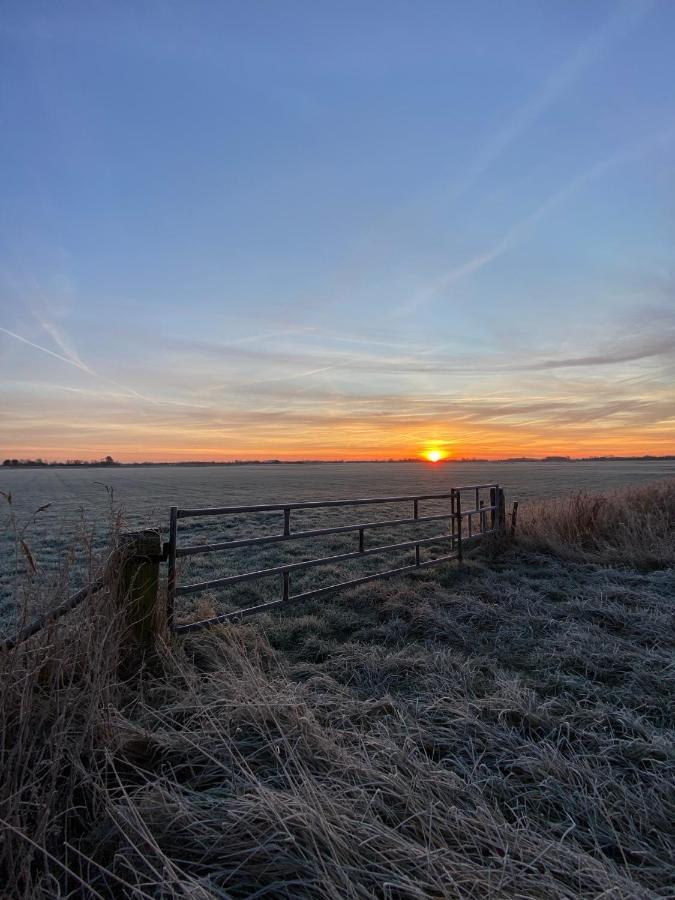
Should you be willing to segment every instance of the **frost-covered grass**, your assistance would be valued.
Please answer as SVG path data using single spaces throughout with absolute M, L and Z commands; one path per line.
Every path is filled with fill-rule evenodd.
M 120 649 L 120 616 L 107 594 L 0 662 L 0 816 L 5 824 L 0 849 L 0 881 L 10 897 L 475 897 L 670 897 L 675 880 L 674 803 L 675 745 L 673 740 L 675 553 L 672 514 L 675 484 L 644 488 L 639 503 L 627 493 L 606 499 L 614 510 L 629 506 L 649 536 L 649 553 L 629 558 L 624 533 L 603 524 L 610 510 L 591 518 L 595 543 L 588 545 L 588 498 L 523 513 L 523 537 L 494 557 L 475 556 L 463 564 L 394 581 L 374 583 L 324 602 L 159 644 L 143 665 Z
M 546 463 L 452 463 L 433 465 L 422 463 L 208 467 L 0 469 L 0 491 L 12 496 L 12 508 L 0 498 L 0 632 L 11 630 L 25 603 L 25 575 L 32 576 L 31 592 L 47 604 L 59 589 L 76 591 L 89 574 L 91 556 L 103 553 L 110 538 L 111 525 L 119 520 L 110 512 L 121 513 L 120 528 L 161 528 L 165 539 L 170 506 L 206 506 L 441 492 L 459 484 L 498 482 L 506 489 L 507 501 L 530 501 L 549 495 L 563 496 L 574 490 L 596 491 L 675 475 L 675 460 Z M 183 540 L 225 539 L 249 532 L 280 531 L 280 515 L 251 519 L 182 521 L 182 526 L 190 525 L 190 534 L 182 533 Z M 183 575 L 198 580 L 233 572 L 243 559 L 225 555 L 195 558 Z M 309 548 L 296 546 L 296 555 L 291 546 L 255 556 L 256 563 L 273 565 L 296 558 Z M 313 527 L 338 523 L 339 512 L 294 516 L 293 526 Z M 315 555 L 352 549 L 354 537 L 312 543 L 311 552 Z M 410 514 L 410 509 L 376 508 L 349 511 L 352 518 L 363 512 L 374 518 Z M 34 573 L 14 538 L 19 529 L 31 551 L 36 569 Z M 343 567 L 341 578 L 364 573 L 378 561 L 363 561 L 359 566 Z M 373 533 L 373 538 L 405 539 L 409 532 Z M 319 586 L 323 573 L 316 572 L 314 580 L 304 579 L 304 587 Z M 187 617 L 193 615 L 195 604 L 185 603 L 179 611 Z M 227 603 L 227 597 L 206 599 L 211 603 Z M 294 588 L 303 589 L 303 578 L 294 578 Z M 264 596 L 279 586 L 262 585 Z M 401 558 L 391 557 L 394 566 Z
M 519 532 L 521 543 L 553 552 L 564 558 L 636 566 L 643 569 L 657 568 L 672 564 L 675 544 L 675 479 L 596 494 L 577 492 L 543 502 L 528 504 L 521 518 Z

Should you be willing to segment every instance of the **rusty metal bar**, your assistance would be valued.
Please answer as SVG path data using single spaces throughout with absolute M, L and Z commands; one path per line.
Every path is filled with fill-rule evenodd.
M 208 515 L 223 515 L 250 512 L 248 513 L 282 511 L 286 509 L 295 510 L 366 505 L 371 504 L 401 503 L 414 500 L 449 499 L 452 492 L 442 492 L 444 493 L 367 498 L 299 502 L 295 503 L 269 504 L 189 509 L 178 509 L 177 514 L 178 518 L 189 518 Z M 494 484 L 460 486 L 451 490 L 456 492 L 494 487 Z
M 170 514 L 168 553 L 167 597 L 167 623 L 170 630 L 173 626 L 175 600 L 176 592 L 176 568 L 177 546 L 177 527 L 178 511 L 177 507 L 171 507 Z
M 461 563 L 463 559 L 463 537 L 462 532 L 463 528 L 463 524 L 461 508 L 461 495 L 458 490 L 455 494 L 455 503 L 457 527 L 457 543 L 458 561 Z
M 313 599 L 323 596 L 327 596 L 338 591 L 357 586 L 375 580 L 414 571 L 419 567 L 412 564 L 361 577 L 326 587 L 312 590 L 290 596 L 287 601 L 281 600 L 274 600 L 251 607 L 235 610 L 203 621 L 175 626 L 175 632 L 183 634 L 196 631 L 228 621 L 246 617 L 280 606 L 285 602 L 292 602 Z M 420 568 L 427 568 L 459 557 L 456 552 L 420 563 Z
M 412 549 L 417 545 L 426 545 L 448 541 L 449 534 L 443 534 L 415 541 L 409 541 L 380 546 L 360 551 L 353 551 L 327 557 L 323 557 L 250 572 L 243 573 L 177 587 L 176 596 L 200 592 L 210 588 L 221 587 L 271 576 L 285 572 L 301 571 L 323 565 L 328 565 L 357 558 L 361 556 L 377 555 L 398 550 Z
M 104 575 L 45 613 L 39 616 L 12 636 L 0 641 L 0 651 L 8 651 L 27 640 L 44 628 L 51 625 L 67 612 L 73 609 L 83 601 L 90 598 L 109 583 L 109 579 Z
M 419 518 L 419 502 L 417 498 L 413 502 L 413 517 L 416 522 Z M 415 563 L 416 567 L 420 567 L 420 545 L 418 541 L 415 545 Z
M 417 519 L 409 518 L 358 523 L 354 524 L 294 532 L 287 535 L 282 533 L 255 538 L 236 539 L 212 544 L 190 545 L 177 549 L 177 556 L 180 557 L 231 549 L 236 549 L 249 546 L 258 546 L 280 542 L 286 540 L 297 540 L 328 535 L 348 533 L 371 528 L 394 527 L 404 525 L 425 523 L 437 521 L 449 520 L 455 513 L 425 516 Z
M 287 535 L 282 533 L 256 538 L 236 539 L 212 544 L 190 545 L 177 549 L 177 557 L 181 557 L 251 546 L 258 546 L 276 543 L 288 540 L 297 540 L 320 536 L 353 532 L 369 528 L 393 527 L 411 524 L 416 524 L 455 519 L 455 512 L 448 514 L 442 514 L 420 517 L 416 520 L 411 518 L 392 520 L 384 520 L 296 532 L 291 532 Z M 488 511 L 497 509 L 491 506 L 484 508 Z M 469 511 L 462 514 L 467 517 Z

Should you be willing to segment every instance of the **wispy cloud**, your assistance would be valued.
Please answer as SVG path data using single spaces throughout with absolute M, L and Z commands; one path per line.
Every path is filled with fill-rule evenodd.
M 22 343 L 46 354 L 91 375 L 94 374 L 87 366 L 80 361 L 56 352 L 40 345 L 6 328 L 0 326 L 0 331 Z
M 537 92 L 522 106 L 513 115 L 489 140 L 479 152 L 458 185 L 457 194 L 472 187 L 483 173 L 549 109 L 575 85 L 589 68 L 596 64 L 609 49 L 629 33 L 649 12 L 655 4 L 653 0 L 627 0 L 618 4 L 608 19 L 604 21 L 601 27 L 578 46 L 559 68 L 552 72 Z
M 568 93 L 595 64 L 645 19 L 656 4 L 656 0 L 625 0 L 617 4 L 608 18 L 572 51 L 562 64 L 555 68 L 526 101 L 512 113 L 508 119 L 490 135 L 450 190 L 442 183 L 433 185 L 433 196 L 443 195 L 445 204 L 450 204 L 475 187 L 482 175 L 550 109 Z M 502 242 L 457 267 L 455 275 L 448 283 L 470 274 L 486 265 L 509 248 L 511 242 L 506 234 Z M 395 311 L 395 316 L 412 311 L 437 291 L 430 289 L 428 294 L 424 288 L 409 304 L 404 304 Z M 364 253 L 374 243 L 386 240 L 387 225 L 378 228 L 373 226 L 371 236 L 364 240 Z M 401 203 L 393 218 L 402 219 L 409 215 L 412 203 Z M 363 262 L 347 282 L 356 282 L 360 270 L 368 266 Z M 441 283 L 437 290 L 442 290 L 445 284 Z M 306 301 L 298 305 L 309 305 Z
M 50 356 L 83 372 L 90 376 L 100 380 L 121 390 L 128 397 L 155 405 L 167 404 L 172 405 L 183 405 L 183 401 L 156 399 L 145 395 L 131 388 L 100 374 L 84 363 L 76 354 L 71 352 L 67 355 L 53 351 L 24 337 L 9 329 L 0 326 L 1 332 L 32 348 Z M 61 336 L 58 342 L 59 348 L 68 351 Z M 58 330 L 54 332 L 59 335 Z
M 330 373 L 351 397 L 359 394 L 358 385 L 366 379 L 379 383 L 434 395 L 438 377 L 453 375 L 463 383 L 470 379 L 473 387 L 510 372 L 591 366 L 634 361 L 652 356 L 672 356 L 675 334 L 673 322 L 663 316 L 650 332 L 638 331 L 632 320 L 613 324 L 614 336 L 610 342 L 573 354 L 568 352 L 544 357 L 540 353 L 523 362 L 523 349 L 511 355 L 505 347 L 499 352 L 478 352 L 476 348 L 440 345 L 410 353 L 372 353 L 350 349 L 329 351 L 319 342 L 316 347 L 273 346 L 269 347 L 239 346 L 229 349 L 217 342 L 170 339 L 165 342 L 173 358 L 181 361 L 178 370 L 162 376 L 164 389 L 214 402 L 230 402 L 233 392 L 242 393 L 251 400 L 254 396 L 276 398 L 295 395 L 300 391 L 307 396 L 324 396 L 325 384 L 313 389 L 304 383 Z M 291 388 L 292 382 L 303 383 L 302 387 Z M 413 381 L 418 376 L 424 379 L 423 383 Z
M 311 326 L 298 326 L 296 327 L 271 331 L 259 334 L 242 336 L 222 343 L 224 348 L 241 344 L 256 343 L 261 343 L 270 340 L 277 340 L 284 337 L 311 334 L 316 330 Z
M 254 404 L 247 390 L 234 394 L 225 402 L 204 407 L 149 407 L 139 419 L 123 396 L 111 396 L 103 406 L 99 391 L 80 392 L 77 405 L 47 390 L 40 390 L 28 405 L 21 396 L 4 395 L 0 410 L 4 444 L 16 448 L 40 445 L 42 454 L 76 440 L 78 455 L 92 446 L 92 453 L 121 452 L 137 458 L 205 457 L 209 458 L 270 455 L 295 458 L 307 455 L 309 445 L 318 456 L 357 455 L 397 455 L 414 452 L 432 435 L 462 455 L 518 455 L 525 452 L 616 452 L 624 449 L 672 452 L 674 384 L 663 380 L 659 368 L 646 369 L 638 378 L 601 370 L 566 370 L 542 380 L 538 372 L 515 371 L 509 381 L 491 379 L 483 385 L 445 382 L 445 391 L 429 395 L 393 391 L 384 395 L 362 384 L 359 392 L 348 386 L 337 392 L 314 384 L 310 393 L 274 392 L 275 385 L 259 385 Z
M 82 360 L 76 350 L 61 329 L 54 323 L 38 317 L 38 320 L 41 326 L 50 336 L 54 342 L 59 348 L 65 358 L 78 368 L 85 372 L 96 377 L 96 373 L 85 363 Z
M 623 341 L 618 345 L 612 345 L 602 352 L 574 357 L 551 358 L 534 362 L 521 368 L 535 370 L 603 366 L 636 361 L 666 355 L 675 354 L 675 330 L 665 335 L 652 335 L 642 338 L 638 338 L 629 342 Z
M 675 128 L 671 127 L 637 143 L 627 145 L 606 158 L 595 163 L 583 172 L 575 176 L 562 187 L 550 194 L 543 203 L 528 215 L 512 224 L 501 237 L 490 247 L 466 261 L 438 276 L 417 292 L 410 302 L 400 307 L 395 314 L 399 315 L 412 312 L 439 294 L 454 283 L 475 272 L 480 270 L 515 246 L 531 233 L 536 225 L 570 197 L 586 185 L 615 167 L 626 164 L 639 159 L 675 139 Z

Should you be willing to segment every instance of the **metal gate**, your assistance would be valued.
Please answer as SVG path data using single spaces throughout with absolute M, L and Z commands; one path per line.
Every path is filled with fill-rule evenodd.
M 461 561 L 464 545 L 501 530 L 504 524 L 504 494 L 496 483 L 455 487 L 446 492 L 403 496 L 315 501 L 189 509 L 171 507 L 168 552 L 168 624 L 176 633 L 184 633 L 258 613 L 289 602 L 313 599 L 377 579 L 406 573 L 455 559 Z M 358 548 L 352 551 L 186 584 L 177 584 L 177 559 L 197 555 L 347 533 L 354 533 L 358 540 Z M 175 597 L 228 587 L 235 584 L 279 575 L 281 581 L 279 598 L 191 623 L 174 625 Z M 208 516 L 218 517 L 279 511 L 282 516 L 282 530 L 277 534 L 182 546 L 178 544 L 179 520 Z M 409 549 L 415 554 L 412 563 L 291 595 L 291 575 L 295 572 L 360 558 Z M 403 518 L 363 521 L 351 524 L 295 531 L 290 526 L 293 511 L 394 504 L 410 503 L 412 515 Z M 448 530 L 435 536 L 366 547 L 366 533 L 385 527 L 423 524 L 438 521 L 448 522 Z M 420 503 L 431 501 L 449 501 L 449 510 L 440 514 L 420 515 Z M 442 544 L 448 552 L 429 560 L 420 560 L 420 547 Z M 472 508 L 463 508 L 463 499 L 471 496 Z

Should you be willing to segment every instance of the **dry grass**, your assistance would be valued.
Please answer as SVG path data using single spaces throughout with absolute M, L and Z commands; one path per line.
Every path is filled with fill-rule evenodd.
M 589 520 L 585 500 L 523 517 L 527 540 L 487 564 L 478 558 L 439 574 L 375 584 L 323 604 L 163 644 L 140 667 L 120 653 L 121 615 L 106 592 L 62 626 L 1 658 L 0 883 L 9 897 L 310 897 L 314 898 L 531 897 L 672 897 L 675 883 L 673 697 L 673 611 L 675 554 L 663 522 L 672 522 L 673 487 L 654 486 L 650 500 L 645 490 L 609 497 Z M 651 536 L 630 559 L 644 570 L 613 565 L 630 543 L 612 537 L 608 510 L 633 509 L 632 529 L 642 515 Z M 587 520 L 600 534 L 588 545 Z
M 675 553 L 675 479 L 642 486 L 601 493 L 575 493 L 551 500 L 531 504 L 524 509 L 519 524 L 519 536 L 530 545 L 567 558 L 632 565 L 647 569 L 672 564 Z

